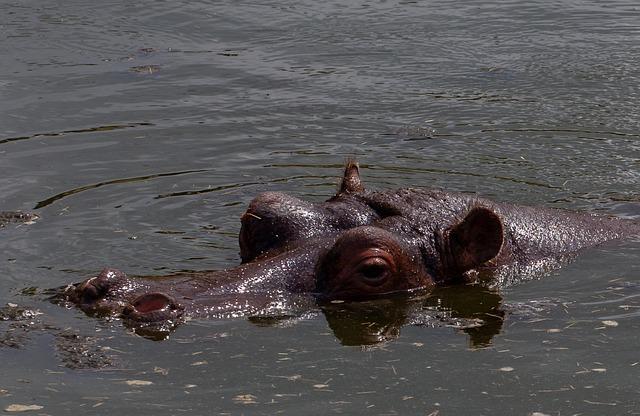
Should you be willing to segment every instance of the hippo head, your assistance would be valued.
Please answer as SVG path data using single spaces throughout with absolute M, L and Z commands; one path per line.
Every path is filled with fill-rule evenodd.
M 242 223 L 239 239 L 242 262 L 246 264 L 276 255 L 298 247 L 324 245 L 324 249 L 319 251 L 313 272 L 314 292 L 324 298 L 354 300 L 429 287 L 436 283 L 448 283 L 468 278 L 468 272 L 496 258 L 503 245 L 503 225 L 495 210 L 467 198 L 453 197 L 448 193 L 407 188 L 393 191 L 375 192 L 366 191 L 360 179 L 358 164 L 349 161 L 336 195 L 323 203 L 310 203 L 282 193 L 269 192 L 256 196 L 241 219 Z
M 88 313 L 119 315 L 124 321 L 139 324 L 175 323 L 185 318 L 250 315 L 288 302 L 300 295 L 309 295 L 321 300 L 360 300 L 380 298 L 395 293 L 407 293 L 469 279 L 470 271 L 496 262 L 503 245 L 503 226 L 495 208 L 463 195 L 409 188 L 379 192 L 366 190 L 360 180 L 358 164 L 348 162 L 336 195 L 324 202 L 310 203 L 282 193 L 266 192 L 254 198 L 241 218 L 239 240 L 242 265 L 225 270 L 182 273 L 144 278 L 131 278 L 114 269 L 106 269 L 96 276 L 67 288 L 63 297 Z

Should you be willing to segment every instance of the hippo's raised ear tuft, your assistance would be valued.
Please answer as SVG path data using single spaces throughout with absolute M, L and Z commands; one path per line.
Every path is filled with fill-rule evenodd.
M 361 182 L 359 172 L 359 168 L 358 164 L 356 160 L 351 158 L 346 161 L 346 164 L 344 174 L 339 187 L 338 194 L 346 193 L 349 194 L 355 193 L 359 193 L 364 191 L 364 187 Z
M 504 238 L 502 221 L 494 211 L 485 207 L 475 207 L 469 211 L 463 220 L 455 224 L 445 231 L 443 262 L 446 274 L 453 278 L 482 265 L 496 257 L 502 248 Z

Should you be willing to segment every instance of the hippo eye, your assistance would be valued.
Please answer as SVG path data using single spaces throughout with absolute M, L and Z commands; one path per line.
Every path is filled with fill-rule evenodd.
M 381 257 L 368 257 L 359 263 L 356 268 L 356 272 L 363 281 L 370 285 L 379 285 L 385 282 L 390 275 L 391 266 L 388 261 Z

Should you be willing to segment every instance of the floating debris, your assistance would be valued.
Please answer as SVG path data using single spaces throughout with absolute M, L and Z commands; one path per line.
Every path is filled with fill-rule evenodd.
M 18 211 L 7 211 L 9 212 L 0 211 L 0 228 L 1 228 L 10 223 L 16 223 L 33 224 L 39 217 L 38 215 L 30 213 L 25 213 Z
M 582 401 L 588 404 L 597 405 L 615 406 L 618 404 L 614 402 L 602 402 L 586 400 L 584 400 Z
M 218 55 L 230 57 L 235 57 L 239 55 L 240 54 L 236 51 L 229 49 L 225 49 L 224 51 L 216 53 L 218 54 Z
M 257 397 L 253 395 L 249 394 L 242 394 L 244 395 L 239 395 L 235 396 L 232 400 L 236 403 L 241 404 L 246 404 L 244 405 L 251 404 L 257 404 L 257 400 L 256 402 Z
M 4 409 L 7 412 L 20 412 L 33 411 L 43 409 L 43 406 L 33 404 L 31 405 L 14 404 L 10 405 Z
M 153 382 L 145 380 L 128 380 L 124 382 L 130 386 L 146 386 L 151 385 L 154 383 Z
M 162 374 L 160 375 L 166 376 L 169 374 L 169 370 L 164 368 L 158 367 L 154 367 L 153 372 L 157 374 Z
M 144 65 L 142 66 L 136 66 L 130 67 L 130 71 L 142 74 L 152 74 L 159 71 L 161 66 L 157 65 Z

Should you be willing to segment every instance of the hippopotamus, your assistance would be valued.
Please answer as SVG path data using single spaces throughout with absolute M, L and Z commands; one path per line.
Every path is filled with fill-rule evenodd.
M 547 208 L 538 208 L 495 202 L 472 195 L 435 189 L 407 188 L 377 191 L 365 189 L 360 177 L 360 170 L 356 161 L 348 161 L 336 193 L 324 202 L 313 203 L 279 192 L 265 192 L 254 198 L 242 216 L 239 240 L 241 264 L 229 269 L 175 274 L 164 276 L 130 277 L 116 269 L 108 268 L 93 277 L 65 288 L 62 297 L 87 313 L 115 315 L 135 325 L 153 324 L 172 325 L 191 318 L 250 316 L 285 308 L 304 308 L 324 303 L 356 302 L 398 296 L 413 296 L 428 293 L 436 288 L 487 281 L 504 284 L 544 272 L 563 263 L 585 248 L 630 235 L 640 235 L 640 224 L 630 220 Z

